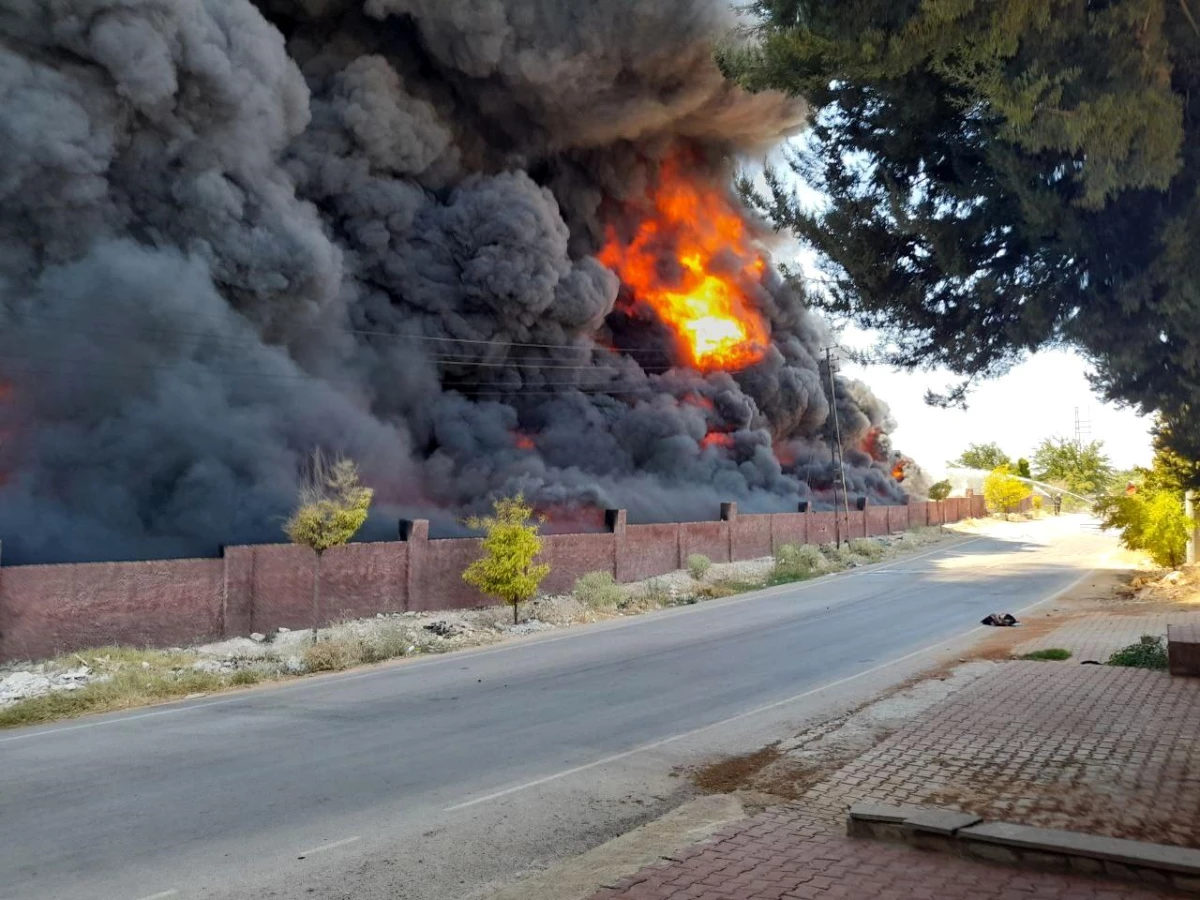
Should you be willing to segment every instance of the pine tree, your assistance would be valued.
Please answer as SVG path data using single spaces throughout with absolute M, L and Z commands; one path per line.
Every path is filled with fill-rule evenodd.
M 1190 0 L 1008 0 L 992 3 L 958 0 L 900 3 L 890 0 L 757 0 L 749 41 L 718 54 L 725 71 L 751 90 L 773 88 L 805 96 L 815 108 L 813 128 L 790 162 L 801 180 L 825 196 L 817 206 L 798 201 L 791 180 L 769 171 L 765 193 L 744 179 L 740 186 L 752 205 L 819 251 L 831 276 L 825 306 L 882 331 L 887 359 L 906 367 L 942 362 L 967 379 L 942 401 L 960 400 L 968 382 L 1000 373 L 1034 348 L 1068 342 L 1083 348 L 1096 364 L 1097 383 L 1107 397 L 1165 415 L 1173 448 L 1189 459 L 1200 459 L 1200 431 L 1193 405 L 1200 394 L 1200 185 L 1200 28 Z

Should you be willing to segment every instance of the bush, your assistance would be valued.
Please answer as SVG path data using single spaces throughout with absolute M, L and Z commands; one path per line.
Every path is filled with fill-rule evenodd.
M 788 544 L 781 547 L 776 551 L 772 580 L 777 581 L 786 581 L 799 580 L 811 577 L 822 568 L 823 562 L 822 552 L 811 545 L 794 545 Z
M 856 561 L 854 553 L 849 546 L 842 544 L 827 544 L 820 547 L 820 553 L 829 561 L 836 566 L 845 567 Z
M 1168 668 L 1168 657 L 1163 638 L 1144 634 L 1138 642 L 1119 650 L 1110 657 L 1107 664 L 1111 666 L 1130 667 L 1158 670 L 1164 670 Z
M 1034 511 L 1041 511 L 1043 507 L 1044 499 L 1041 495 L 1035 493 L 1032 496 L 1032 506 Z
M 885 555 L 885 548 L 879 541 L 868 538 L 858 538 L 850 541 L 850 548 L 853 553 L 871 560 L 879 560 Z
M 623 593 L 610 572 L 595 571 L 587 573 L 579 578 L 575 583 L 573 591 L 575 597 L 581 602 L 594 609 L 603 609 L 617 606 L 623 600 Z
M 1174 568 L 1185 563 L 1187 542 L 1191 523 L 1184 514 L 1182 496 L 1171 490 L 1148 490 L 1129 495 L 1123 494 L 1106 496 L 1097 503 L 1096 510 L 1100 516 L 1102 529 L 1120 529 L 1120 543 L 1128 549 L 1144 551 L 1149 554 L 1156 564 Z
M 234 685 L 243 686 L 253 685 L 259 683 L 263 677 L 260 672 L 250 669 L 236 671 L 230 678 L 230 684 Z
M 361 661 L 365 663 L 377 663 L 405 656 L 415 640 L 413 636 L 406 628 L 399 626 L 382 628 L 362 641 L 360 648 Z
M 640 603 L 648 608 L 662 607 L 668 605 L 673 601 L 666 583 L 660 579 L 654 578 L 647 582 L 639 598 Z
M 1031 652 L 1020 657 L 1022 660 L 1043 661 L 1062 661 L 1070 658 L 1072 654 L 1069 650 L 1058 648 L 1050 648 Z
M 303 659 L 306 669 L 311 672 L 336 671 L 351 667 L 362 660 L 361 646 L 358 642 L 336 639 L 329 639 L 310 645 L 303 651 Z
M 706 556 L 702 554 L 690 554 L 686 560 L 687 569 L 692 578 L 698 581 L 703 579 L 710 569 L 712 564 L 710 559 Z

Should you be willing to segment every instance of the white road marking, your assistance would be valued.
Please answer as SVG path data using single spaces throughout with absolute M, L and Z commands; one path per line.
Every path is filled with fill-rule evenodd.
M 305 857 L 346 845 L 360 840 L 361 836 L 354 836 L 348 838 L 322 845 L 312 849 L 301 852 L 298 856 Z
M 471 649 L 385 668 L 375 668 L 361 672 L 300 680 L 268 687 L 264 690 L 284 692 L 322 684 L 338 684 L 372 677 L 385 676 L 392 672 L 461 661 L 514 650 L 531 645 L 543 645 L 636 626 L 645 622 L 644 617 L 636 616 L 619 623 L 605 624 L 600 628 L 573 630 L 569 633 L 527 641 L 514 641 L 500 646 L 477 650 Z M 902 565 L 940 553 L 951 551 L 990 538 L 978 537 L 944 546 L 914 556 L 830 574 L 799 584 L 788 584 L 718 601 L 661 611 L 657 617 L 663 618 L 673 615 L 683 615 L 749 602 L 790 592 L 799 593 L 827 584 L 832 580 L 844 580 L 868 574 L 885 565 Z M 0 744 L 41 737 L 49 737 L 76 731 L 109 726 L 145 719 L 181 714 L 203 709 L 240 703 L 263 696 L 265 692 L 245 692 L 231 697 L 86 722 L 0 737 Z
M 988 630 L 988 626 L 980 625 L 958 635 L 850 676 L 835 680 L 784 699 L 757 707 L 734 716 L 585 764 L 444 808 L 447 813 L 465 809 L 536 787 L 668 745 L 694 736 L 795 702 L 836 686 L 842 685 L 950 644 L 958 642 L 975 633 Z M 1018 610 L 1019 614 L 1045 603 L 1051 602 L 1071 590 L 1095 572 L 1092 568 L 1063 588 Z
M 172 889 L 139 898 L 139 900 L 165 900 L 179 895 L 179 891 L 175 889 Z

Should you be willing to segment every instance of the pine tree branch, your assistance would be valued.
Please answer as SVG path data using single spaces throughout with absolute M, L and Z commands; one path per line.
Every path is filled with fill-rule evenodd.
M 1179 0 L 1180 8 L 1195 32 L 1200 36 L 1200 24 L 1198 24 L 1189 7 L 1188 0 Z

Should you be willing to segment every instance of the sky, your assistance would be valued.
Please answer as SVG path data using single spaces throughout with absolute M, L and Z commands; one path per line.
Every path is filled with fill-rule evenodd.
M 944 473 L 946 462 L 957 457 L 970 443 L 996 443 L 1014 459 L 1023 456 L 1031 459 L 1034 448 L 1046 437 L 1074 436 L 1076 407 L 1085 425 L 1084 439 L 1100 440 L 1117 469 L 1151 463 L 1150 418 L 1102 401 L 1087 383 L 1088 364 L 1078 353 L 1068 350 L 1050 350 L 1036 353 L 1001 378 L 981 383 L 967 398 L 967 409 L 940 409 L 924 404 L 925 389 L 943 390 L 957 379 L 945 369 L 926 372 L 897 372 L 886 366 L 864 366 L 845 362 L 839 368 L 845 375 L 863 380 L 889 406 L 898 426 L 893 433 L 893 446 L 936 477 Z M 841 342 L 848 346 L 862 345 L 865 334 L 846 331 Z

